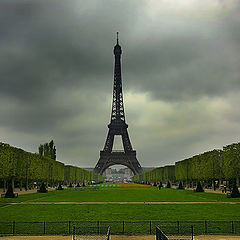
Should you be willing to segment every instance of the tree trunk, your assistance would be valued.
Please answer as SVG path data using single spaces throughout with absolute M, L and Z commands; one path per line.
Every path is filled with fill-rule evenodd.
M 11 180 L 13 192 L 16 190 L 13 188 L 15 188 L 14 183 L 14 178 L 11 179 L 13 180 Z
M 3 187 L 3 191 L 6 192 L 6 186 L 7 188 L 6 183 L 6 179 L 4 179 L 3 182 L 4 183 Z
M 236 183 L 237 187 L 240 187 L 240 180 L 238 176 L 236 179 Z
M 29 184 L 28 181 L 28 176 L 26 179 L 26 183 L 25 190 L 27 191 L 29 189 L 28 184 Z
M 212 188 L 215 192 L 215 182 L 216 181 L 212 180 Z
M 20 181 L 20 191 L 22 191 L 22 178 Z

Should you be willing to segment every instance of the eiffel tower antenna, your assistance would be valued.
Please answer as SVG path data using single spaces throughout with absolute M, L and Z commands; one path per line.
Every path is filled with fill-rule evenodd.
M 122 83 L 121 68 L 121 58 L 122 50 L 119 44 L 118 31 L 117 34 L 117 43 L 114 47 L 113 53 L 115 57 L 114 68 L 114 76 L 113 93 L 112 108 L 110 124 L 108 126 L 109 129 L 106 141 L 103 149 L 100 153 L 100 158 L 93 171 L 98 174 L 103 174 L 104 171 L 109 167 L 117 164 L 124 165 L 131 169 L 134 174 L 141 174 L 143 171 L 136 157 L 136 152 L 137 151 L 133 150 L 127 130 L 128 126 L 126 123 L 125 118 L 123 99 Z M 122 137 L 123 147 L 124 149 L 121 151 L 113 151 L 114 136 L 119 135 Z

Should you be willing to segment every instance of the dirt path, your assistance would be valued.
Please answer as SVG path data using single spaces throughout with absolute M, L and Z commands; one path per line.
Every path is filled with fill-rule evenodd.
M 14 203 L 8 203 L 11 205 L 27 204 L 34 205 L 52 205 L 50 204 L 59 205 L 67 204 L 72 205 L 101 205 L 114 204 L 118 205 L 137 204 L 142 205 L 140 204 L 150 205 L 173 204 L 213 204 L 240 204 L 240 202 L 38 202 L 24 201 L 26 202 Z
M 212 190 L 214 189 L 206 189 L 205 187 L 204 192 L 212 193 L 223 194 L 227 195 L 225 194 L 227 193 L 223 193 L 220 189 Z M 186 188 L 184 189 L 193 191 L 195 189 L 193 188 Z M 229 191 L 226 192 L 229 193 Z
M 19 188 L 15 188 L 14 191 L 14 193 L 18 193 L 18 195 L 27 194 L 33 193 L 37 193 L 37 189 L 35 188 L 30 190 L 26 190 L 24 189 L 20 190 Z M 51 191 L 57 189 L 55 188 L 47 188 L 48 191 Z M 0 193 L 4 193 L 3 189 L 1 187 L 0 192 Z
M 72 236 L 13 236 L 1 237 L 0 235 L 0 240 L 72 240 Z M 240 239 L 240 235 L 236 236 L 237 235 L 200 235 L 194 237 L 194 240 L 238 240 Z M 111 240 L 155 240 L 155 235 L 136 235 L 138 236 L 130 235 L 131 236 L 125 235 L 111 235 Z M 83 239 L 88 239 L 85 235 L 85 238 Z M 90 237 L 89 237 L 89 239 L 93 239 Z M 97 240 L 97 237 L 94 239 Z

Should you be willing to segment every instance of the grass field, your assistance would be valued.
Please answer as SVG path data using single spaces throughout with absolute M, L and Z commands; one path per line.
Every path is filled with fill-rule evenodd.
M 0 199 L 0 217 L 6 221 L 57 221 L 80 220 L 107 220 L 111 221 L 116 220 L 198 220 L 239 220 L 240 214 L 240 204 L 227 204 L 227 202 L 240 202 L 240 198 L 234 199 L 228 199 L 224 194 L 204 193 L 197 193 L 187 190 L 165 189 L 158 190 L 156 187 L 142 188 L 133 187 L 129 188 L 119 188 L 104 187 L 97 191 L 75 191 L 71 189 L 60 191 L 52 191 L 46 194 L 38 193 L 19 195 L 19 197 L 14 199 Z M 104 204 L 100 205 L 96 204 L 71 204 L 71 202 L 155 202 L 169 202 L 168 204 Z M 170 202 L 181 202 L 183 204 L 175 204 Z M 195 204 L 184 204 L 184 202 L 192 202 Z
M 157 187 L 150 187 L 146 188 L 142 187 L 133 187 L 129 188 L 125 187 L 115 187 L 117 188 L 109 187 L 101 187 L 99 191 L 75 191 L 72 189 L 66 189 L 62 191 L 51 191 L 47 193 L 39 193 L 27 194 L 19 195 L 19 197 L 14 199 L 0 199 L 0 202 L 24 202 L 28 201 L 35 202 L 240 202 L 240 198 L 227 198 L 225 194 L 209 193 L 196 193 L 192 191 L 188 190 L 183 190 L 169 189 L 163 188 L 159 191 Z
M 130 220 L 164 220 L 168 221 L 173 220 L 191 220 L 189 221 L 198 220 L 239 220 L 240 212 L 240 205 L 234 205 L 218 204 L 214 205 L 210 204 L 189 204 L 177 205 L 173 204 L 161 205 L 115 205 L 111 204 L 105 205 L 73 205 L 69 204 L 65 205 L 34 205 L 29 204 L 25 205 L 13 205 L 0 208 L 0 217 L 6 221 L 60 221 L 77 220 L 81 221 L 90 220 L 107 220 L 111 221 Z

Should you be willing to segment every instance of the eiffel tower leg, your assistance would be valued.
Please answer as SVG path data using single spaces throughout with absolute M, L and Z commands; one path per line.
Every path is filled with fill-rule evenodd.
M 124 129 L 124 131 L 122 133 L 122 139 L 124 150 L 125 152 L 130 151 L 132 151 L 132 147 L 129 137 L 127 130 L 128 129 Z
M 111 153 L 106 152 L 102 151 L 100 153 L 100 158 L 94 169 L 94 173 L 99 174 L 101 174 L 102 175 L 105 170 L 109 165 L 109 164 Z
M 107 137 L 104 148 L 104 151 L 109 152 L 111 152 L 113 147 L 114 137 L 114 135 L 111 129 L 109 129 Z

